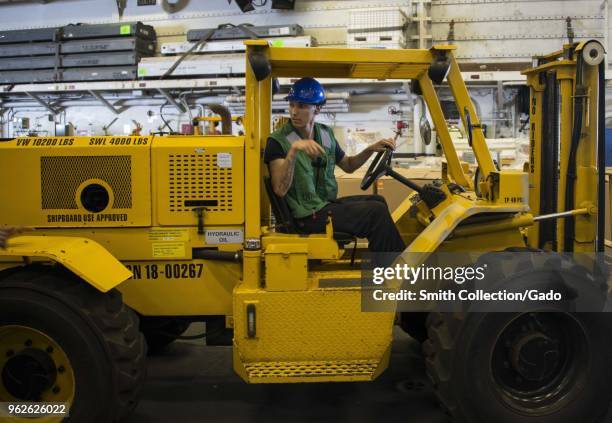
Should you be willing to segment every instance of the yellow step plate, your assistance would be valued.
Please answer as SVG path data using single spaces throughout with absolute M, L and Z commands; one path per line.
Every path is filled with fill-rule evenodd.
M 371 360 L 364 359 L 360 360 L 322 361 L 282 362 L 261 362 L 243 363 L 249 383 L 277 383 L 322 382 L 370 381 L 374 379 L 380 364 L 380 360 Z

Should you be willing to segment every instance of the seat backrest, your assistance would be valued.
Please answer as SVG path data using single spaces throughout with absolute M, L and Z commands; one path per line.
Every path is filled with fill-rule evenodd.
M 286 233 L 297 233 L 295 223 L 291 212 L 285 198 L 282 198 L 276 195 L 272 187 L 271 178 L 268 176 L 264 176 L 264 183 L 276 221 L 276 228 L 279 232 Z

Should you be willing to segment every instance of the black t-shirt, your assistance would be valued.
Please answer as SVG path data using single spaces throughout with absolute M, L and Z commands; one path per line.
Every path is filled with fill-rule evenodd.
M 281 145 L 276 139 L 272 138 L 268 138 L 265 150 L 264 151 L 264 161 L 267 165 L 272 161 L 278 159 L 283 159 L 287 156 Z M 345 154 L 337 141 L 335 144 L 335 162 L 338 163 L 344 158 Z

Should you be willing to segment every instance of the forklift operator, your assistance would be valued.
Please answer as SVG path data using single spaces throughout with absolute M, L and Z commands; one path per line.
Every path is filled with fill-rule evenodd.
M 360 195 L 337 198 L 337 183 L 333 174 L 336 163 L 345 173 L 352 173 L 363 165 L 373 153 L 389 148 L 395 149 L 395 142 L 391 139 L 381 139 L 354 156 L 347 156 L 338 143 L 330 127 L 314 122 L 326 100 L 324 89 L 319 82 L 312 78 L 303 78 L 294 83 L 285 99 L 289 101 L 290 121 L 269 135 L 264 154 L 264 161 L 269 167 L 273 191 L 280 197 L 285 197 L 300 232 L 305 233 L 324 233 L 328 214 L 332 220 L 334 231 L 349 233 L 355 236 L 368 239 L 370 252 L 399 252 L 404 250 L 405 245 L 392 219 L 385 199 L 378 195 Z

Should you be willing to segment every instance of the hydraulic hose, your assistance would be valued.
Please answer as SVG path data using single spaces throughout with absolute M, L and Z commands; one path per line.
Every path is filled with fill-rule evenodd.
M 213 260 L 238 262 L 242 261 L 242 251 L 221 251 L 202 248 L 193 248 L 192 253 L 193 258 L 196 259 Z
M 574 111 L 572 135 L 567 167 L 567 174 L 565 192 L 565 211 L 574 209 L 574 201 L 576 174 L 576 169 L 577 151 L 579 146 L 582 129 L 584 106 L 586 91 L 583 85 L 583 61 L 582 54 L 580 51 L 577 55 L 576 83 Z M 572 252 L 574 244 L 575 222 L 574 217 L 567 217 L 564 226 L 564 252 Z
M 605 252 L 605 205 L 605 129 L 605 60 L 599 64 L 598 74 L 599 72 L 598 109 L 598 145 L 597 149 L 598 171 L 598 201 L 597 224 L 597 239 L 596 252 Z

